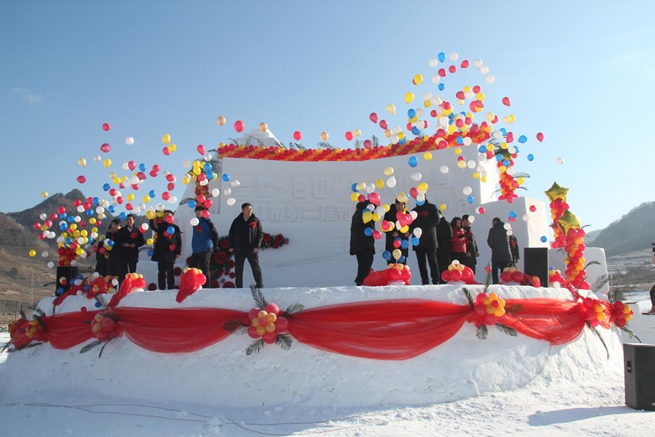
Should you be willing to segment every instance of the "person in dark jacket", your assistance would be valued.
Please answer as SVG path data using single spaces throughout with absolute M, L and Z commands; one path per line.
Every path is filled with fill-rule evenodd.
M 514 265 L 510 245 L 507 229 L 505 229 L 505 223 L 496 216 L 492 221 L 492 226 L 489 231 L 487 241 L 492 253 L 491 259 L 492 269 L 492 280 L 494 284 L 499 284 L 499 272 L 502 272 L 506 268 Z
M 462 221 L 460 217 L 455 217 L 451 220 L 452 236 L 450 242 L 451 262 L 454 260 L 458 260 L 461 264 L 465 265 L 467 242 L 465 231 L 462 226 Z
M 93 249 L 96 253 L 96 263 L 95 270 L 99 275 L 103 277 L 107 275 L 107 266 L 106 249 L 104 248 L 104 244 L 105 236 L 100 234 Z
M 192 254 L 190 258 L 189 267 L 198 268 L 202 271 L 206 278 L 206 283 L 201 285 L 207 285 L 211 283 L 210 270 L 210 263 L 213 250 L 218 246 L 218 234 L 212 221 L 208 218 L 204 217 L 204 213 L 207 209 L 203 206 L 199 205 L 195 207 L 196 218 L 199 223 L 193 227 L 192 246 Z
M 398 229 L 396 227 L 398 212 L 403 213 L 405 212 L 405 202 L 396 199 L 394 204 L 390 206 L 389 211 L 385 213 L 384 220 L 394 224 L 394 229 L 386 233 L 386 239 L 385 250 L 392 254 L 396 248 L 400 250 L 401 256 L 398 260 L 394 259 L 393 255 L 387 262 L 389 266 L 395 263 L 406 264 L 409 251 L 408 246 L 402 248 L 402 241 L 407 240 L 409 236 L 409 232 L 403 233 Z
M 437 262 L 440 273 L 447 269 L 452 260 L 450 250 L 450 241 L 452 237 L 452 228 L 450 224 L 442 214 L 440 210 L 437 210 L 440 218 L 437 227 L 437 240 L 438 244 L 437 251 Z M 439 279 L 439 283 L 443 284 L 447 282 L 440 278 Z
M 176 259 L 180 257 L 182 244 L 181 232 L 178 226 L 173 223 L 173 212 L 169 210 L 165 210 L 163 219 L 150 219 L 150 227 L 154 233 L 155 238 L 153 252 L 151 259 L 158 263 L 158 286 L 160 290 L 165 290 L 167 285 L 169 290 L 175 288 L 174 266 Z
M 479 257 L 479 251 L 475 237 L 471 230 L 471 221 L 469 220 L 470 216 L 467 214 L 462 215 L 462 226 L 465 232 L 467 239 L 467 243 L 466 256 L 464 264 L 472 269 L 472 270 L 475 275 L 477 262 L 477 257 Z
M 373 232 L 375 225 L 373 219 L 364 224 L 363 215 L 367 210 L 367 206 L 371 204 L 368 200 L 357 203 L 356 208 L 351 220 L 350 237 L 350 255 L 356 256 L 357 260 L 357 275 L 355 279 L 355 284 L 360 287 L 370 272 L 374 259 L 375 250 Z
M 121 271 L 119 255 L 120 249 L 117 240 L 117 234 L 121 227 L 121 222 L 119 218 L 116 218 L 111 221 L 107 232 L 105 236 L 105 256 L 107 260 L 106 265 L 107 270 L 106 271 L 107 275 L 114 276 L 119 282 L 123 279 L 120 275 Z M 110 246 L 111 250 L 107 250 L 110 241 L 114 244 Z
M 437 261 L 437 250 L 438 246 L 437 233 L 437 228 L 440 218 L 440 213 L 436 206 L 425 199 L 424 203 L 416 206 L 413 210 L 417 215 L 411 225 L 411 229 L 420 228 L 422 232 L 417 246 L 413 246 L 417 259 L 421 280 L 423 285 L 429 284 L 430 277 L 433 284 L 440 284 L 440 273 Z M 428 275 L 426 260 L 430 270 L 430 274 Z
M 243 288 L 243 269 L 246 258 L 251 267 L 254 280 L 256 282 L 255 287 L 259 288 L 263 288 L 262 272 L 259 264 L 258 253 L 264 234 L 260 220 L 253 213 L 253 209 L 251 203 L 244 203 L 242 206 L 242 213 L 235 218 L 230 228 L 228 237 L 230 246 L 229 251 L 234 253 L 235 257 L 235 276 L 236 288 Z
M 514 266 L 518 266 L 518 264 L 520 260 L 520 251 L 517 238 L 516 237 L 512 232 L 511 228 L 510 227 L 510 232 L 509 239 L 510 249 L 512 256 L 512 261 L 514 265 Z
M 145 244 L 145 240 L 142 233 L 135 225 L 135 216 L 129 213 L 126 218 L 126 226 L 119 229 L 116 235 L 115 248 L 119 248 L 118 256 L 120 267 L 120 279 L 124 278 L 127 273 L 135 273 L 137 269 L 137 265 L 139 256 L 139 248 Z

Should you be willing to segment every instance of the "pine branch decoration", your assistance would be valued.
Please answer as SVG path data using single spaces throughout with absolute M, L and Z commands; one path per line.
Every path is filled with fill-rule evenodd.
M 474 302 L 472 296 L 470 292 L 467 288 L 463 287 L 462 288 L 463 292 L 472 310 L 474 309 Z
M 255 286 L 256 285 L 251 285 L 251 293 L 254 300 L 258 308 L 263 309 L 268 305 L 268 303 L 264 297 L 260 289 Z
M 488 329 L 486 325 L 482 325 L 477 328 L 476 333 L 477 338 L 481 340 L 485 340 L 487 338 L 488 334 Z
M 638 340 L 640 344 L 642 342 L 638 336 L 630 329 L 626 326 L 625 326 L 621 328 L 620 328 L 630 336 L 630 338 L 634 338 Z
M 276 339 L 275 344 L 282 348 L 284 350 L 289 350 L 293 342 L 292 338 L 289 335 L 285 334 L 279 334 Z
M 518 332 L 514 329 L 507 326 L 503 324 L 497 323 L 496 328 L 500 331 L 510 336 L 516 337 Z
M 91 350 L 101 344 L 102 342 L 98 340 L 95 341 L 86 345 L 80 350 L 80 354 L 86 353 L 87 352 Z
M 243 334 L 247 332 L 248 328 L 250 325 L 245 324 L 237 319 L 233 319 L 233 320 L 228 321 L 223 325 L 223 329 L 224 329 L 229 332 L 239 334 Z
M 288 315 L 292 315 L 300 312 L 304 310 L 304 305 L 303 305 L 299 303 L 295 303 L 297 304 L 290 305 L 286 310 L 284 316 Z
M 263 339 L 259 339 L 255 341 L 246 349 L 246 355 L 251 355 L 254 353 L 258 353 L 264 345 Z
M 607 357 L 608 360 L 610 357 L 609 351 L 607 346 L 599 331 L 594 327 L 592 326 L 587 322 L 588 325 L 592 331 L 599 339 L 603 345 L 606 351 Z

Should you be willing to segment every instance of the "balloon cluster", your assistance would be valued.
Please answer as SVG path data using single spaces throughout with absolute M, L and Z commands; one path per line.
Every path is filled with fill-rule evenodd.
M 385 270 L 375 271 L 371 270 L 364 280 L 363 283 L 364 286 L 376 286 L 399 285 L 410 285 L 411 275 L 409 266 L 396 263 L 394 264 L 389 264 Z
M 264 309 L 256 307 L 252 308 L 249 313 L 250 326 L 248 328 L 248 335 L 255 340 L 261 338 L 267 344 L 272 344 L 276 342 L 278 335 L 288 332 L 288 321 L 285 317 L 279 316 L 280 310 L 276 304 L 268 304 Z
M 489 326 L 494 325 L 506 315 L 505 306 L 505 301 L 495 293 L 491 293 L 488 295 L 485 293 L 479 293 L 476 298 L 473 309 L 473 313 L 477 316 L 476 327 L 483 325 L 487 325 Z
M 112 276 L 103 277 L 98 275 L 98 276 L 91 280 L 85 287 L 86 291 L 86 298 L 91 299 L 98 295 L 116 291 Z
M 585 231 L 580 228 L 569 228 L 566 234 L 566 245 L 565 247 L 567 254 L 565 261 L 567 267 L 565 272 L 567 281 L 573 286 L 582 289 L 590 289 L 590 284 L 585 279 L 587 275 L 585 268 L 585 262 L 584 253 L 585 247 L 584 239 Z
M 38 319 L 28 320 L 22 316 L 17 320 L 8 324 L 8 331 L 10 335 L 10 342 L 17 351 L 28 346 L 33 341 L 47 342 L 48 340 L 47 335 L 41 323 Z
M 119 320 L 113 310 L 105 310 L 95 315 L 95 316 L 91 323 L 91 328 L 94 338 L 95 338 L 102 342 L 106 342 L 114 338 L 122 336 L 123 332 L 123 328 L 118 322 Z
M 501 147 L 496 150 L 495 154 L 500 177 L 499 183 L 500 187 L 500 195 L 497 200 L 505 200 L 509 203 L 513 202 L 514 198 L 518 197 L 516 190 L 520 187 L 522 180 L 515 179 L 513 170 L 514 160 L 518 155 L 515 148 L 512 146 L 508 147 L 507 143 L 503 143 Z M 510 140 L 510 133 L 507 133 L 506 141 Z
M 475 276 L 471 268 L 461 263 L 457 260 L 454 260 L 448 267 L 448 268 L 441 273 L 441 278 L 445 281 L 449 283 L 460 283 L 471 284 L 475 283 Z
M 624 328 L 628 322 L 632 319 L 634 313 L 631 309 L 629 305 L 625 305 L 622 301 L 616 301 L 611 304 L 611 319 L 615 324 L 618 328 Z
M 187 298 L 190 295 L 202 287 L 205 283 L 207 279 L 206 277 L 200 269 L 186 267 L 183 272 L 180 279 L 180 285 L 179 290 L 176 296 L 176 300 L 179 304 Z
M 551 216 L 554 235 L 554 240 L 552 244 L 552 248 L 560 248 L 566 246 L 565 239 L 565 234 L 562 233 L 562 229 L 558 226 L 558 222 L 563 215 L 569 209 L 569 205 L 566 202 L 566 197 L 568 192 L 568 188 L 560 186 L 555 182 L 545 193 L 550 201 Z
M 590 324 L 593 327 L 597 327 L 600 323 L 609 319 L 611 312 L 610 314 L 609 304 L 604 301 L 589 297 L 584 297 L 579 303 L 580 307 L 586 322 Z
M 502 282 L 506 284 L 511 283 L 515 283 L 525 285 L 531 285 L 535 287 L 540 287 L 542 286 L 540 278 L 537 276 L 532 276 L 522 273 L 519 268 L 515 267 L 506 267 L 501 273 L 500 278 Z

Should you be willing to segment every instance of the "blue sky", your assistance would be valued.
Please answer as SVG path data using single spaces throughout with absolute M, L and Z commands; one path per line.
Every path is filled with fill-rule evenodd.
M 652 201 L 653 142 L 649 127 L 655 93 L 652 80 L 655 75 L 655 2 L 590 2 L 420 2 L 349 1 L 135 2 L 7 1 L 0 3 L 0 173 L 0 212 L 18 211 L 40 203 L 43 190 L 52 194 L 78 187 L 87 195 L 101 196 L 107 172 L 91 160 L 103 142 L 112 144 L 113 169 L 120 172 L 120 163 L 131 159 L 182 174 L 182 160 L 198 158 L 195 148 L 200 143 L 210 148 L 236 135 L 231 126 L 239 118 L 250 128 L 263 121 L 286 144 L 296 129 L 303 132 L 303 145 L 316 145 L 321 131 L 329 131 L 333 145 L 349 146 L 342 133 L 360 128 L 364 139 L 383 132 L 368 120 L 369 112 L 384 114 L 387 103 L 394 103 L 404 114 L 403 94 L 437 90 L 428 78 L 436 72 L 427 63 L 441 52 L 459 54 L 459 59 L 482 59 L 496 79 L 492 86 L 474 69 L 453 76 L 453 86 L 482 84 L 489 110 L 513 113 L 518 119 L 509 129 L 529 137 L 517 161 L 517 170 L 531 174 L 521 194 L 547 201 L 543 193 L 555 181 L 570 189 L 568 199 L 572 211 L 588 229 L 601 229 L 642 202 Z M 168 132 L 179 150 L 167 157 L 161 153 L 161 136 Z M 412 87 L 411 78 L 419 72 L 426 78 L 423 88 Z M 511 111 L 500 105 L 503 96 L 512 98 Z M 84 173 L 89 181 L 81 187 L 74 178 Z M 226 127 L 215 124 L 219 114 L 228 118 Z M 76 164 L 84 156 L 90 164 L 84 170 Z M 137 140 L 132 147 L 123 142 L 129 135 Z M 535 141 L 537 131 L 545 134 L 544 143 Z M 101 130 L 104 121 L 112 124 L 110 133 Z M 443 94 L 453 100 L 454 87 Z M 530 162 L 525 157 L 531 152 L 536 158 Z M 393 123 L 404 125 L 401 116 Z

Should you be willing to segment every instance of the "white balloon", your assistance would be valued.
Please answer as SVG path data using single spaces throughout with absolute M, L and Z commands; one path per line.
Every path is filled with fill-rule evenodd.
M 79 205 L 77 208 L 77 212 L 82 213 L 85 211 L 84 207 L 83 205 Z
M 368 183 L 366 187 L 366 192 L 370 194 L 371 193 L 375 191 L 375 184 L 371 183 Z
M 422 97 L 424 101 L 431 100 L 432 98 L 432 94 L 428 92 L 424 92 L 422 95 Z
M 179 201 L 178 200 L 176 196 L 171 196 L 168 200 L 169 203 L 171 204 L 175 204 Z
M 504 227 L 505 230 L 511 230 L 512 226 L 511 228 L 511 224 L 507 223 L 505 223 L 503 227 Z
M 188 160 L 184 160 L 182 164 L 183 166 L 183 168 L 187 169 L 191 167 L 191 163 L 190 160 L 186 159 Z
M 469 216 L 469 220 L 468 218 L 469 223 L 471 223 L 471 224 L 475 221 L 475 217 L 473 216 Z
M 382 217 L 383 217 L 386 212 L 383 206 L 379 206 L 375 209 L 375 213 L 376 213 Z
M 220 190 L 218 188 L 214 188 L 211 193 L 213 197 L 218 197 L 220 194 Z
M 486 75 L 489 71 L 489 67 L 487 66 L 482 66 L 480 69 L 481 74 Z
M 487 83 L 492 84 L 495 82 L 495 77 L 492 75 L 490 75 L 485 79 Z
M 393 176 L 392 176 L 388 178 L 386 184 L 389 188 L 393 188 L 395 187 L 397 182 L 396 183 L 396 178 Z
M 420 117 L 424 115 L 425 114 L 425 110 L 422 108 L 416 108 L 415 111 L 416 115 Z M 427 99 L 426 99 L 424 100 L 429 100 Z
M 39 217 L 40 217 L 40 220 L 46 220 L 47 216 L 45 213 L 41 213 Z
M 482 67 L 483 63 L 483 61 L 479 59 L 476 59 L 474 62 L 474 66 L 476 69 L 480 69 Z
M 563 158 L 559 157 L 556 159 L 556 163 L 561 165 L 561 164 L 565 163 L 564 162 Z
M 420 181 L 422 178 L 422 174 L 420 172 L 416 172 L 411 175 L 411 179 L 415 181 Z
M 195 217 L 194 217 L 190 220 L 190 224 L 193 226 L 197 226 L 199 222 L 199 219 Z
M 416 200 L 418 202 L 424 202 L 425 200 L 425 194 L 421 192 L 420 191 L 418 195 L 417 193 Z
M 469 160 L 467 163 L 467 167 L 470 169 L 474 169 L 477 165 L 477 163 L 473 160 Z
M 43 259 L 44 258 L 48 257 L 49 254 L 48 251 L 43 251 L 41 255 L 42 255 Z
M 129 170 L 128 163 L 126 162 L 121 165 L 123 166 L 121 166 L 124 171 L 128 171 Z
M 440 168 L 440 172 L 443 174 L 447 174 L 449 171 L 449 170 L 448 166 L 444 165 L 443 164 Z
M 54 262 L 51 261 L 47 263 L 47 267 L 51 269 L 54 267 Z
M 233 191 L 229 188 L 225 188 L 223 191 L 223 193 L 225 196 L 229 196 L 231 193 Z
M 204 186 L 205 186 L 209 184 L 209 180 L 207 179 L 205 179 L 201 181 L 200 180 L 199 185 Z
M 528 220 L 529 222 L 529 216 L 526 214 L 525 213 L 522 217 L 523 221 L 527 222 Z
M 236 200 L 237 199 L 231 198 L 227 199 L 227 202 L 226 202 L 228 206 L 231 206 L 235 204 Z
M 415 211 L 411 211 L 410 213 L 410 217 L 411 216 L 413 220 L 417 220 L 416 219 L 418 215 L 419 214 Z
M 96 162 L 99 162 L 103 159 L 98 155 L 95 155 L 93 159 L 95 163 Z
M 467 186 L 463 188 L 463 194 L 466 195 L 470 195 L 472 192 L 472 188 L 469 186 Z
M 429 66 L 432 67 L 436 67 L 438 64 L 438 60 L 436 59 L 431 59 L 429 62 Z
M 455 52 L 454 52 L 449 55 L 449 59 L 452 61 L 456 61 L 458 58 L 458 54 Z
M 436 84 L 439 83 L 440 80 L 440 76 L 436 75 L 433 75 L 431 79 L 432 83 Z
M 414 229 L 413 234 L 418 238 L 420 238 L 422 235 L 422 229 L 418 227 Z
M 125 141 L 127 145 L 133 145 L 135 141 L 133 137 L 127 137 Z
M 234 180 L 231 182 L 231 186 L 236 188 L 240 186 L 240 182 L 238 180 Z

